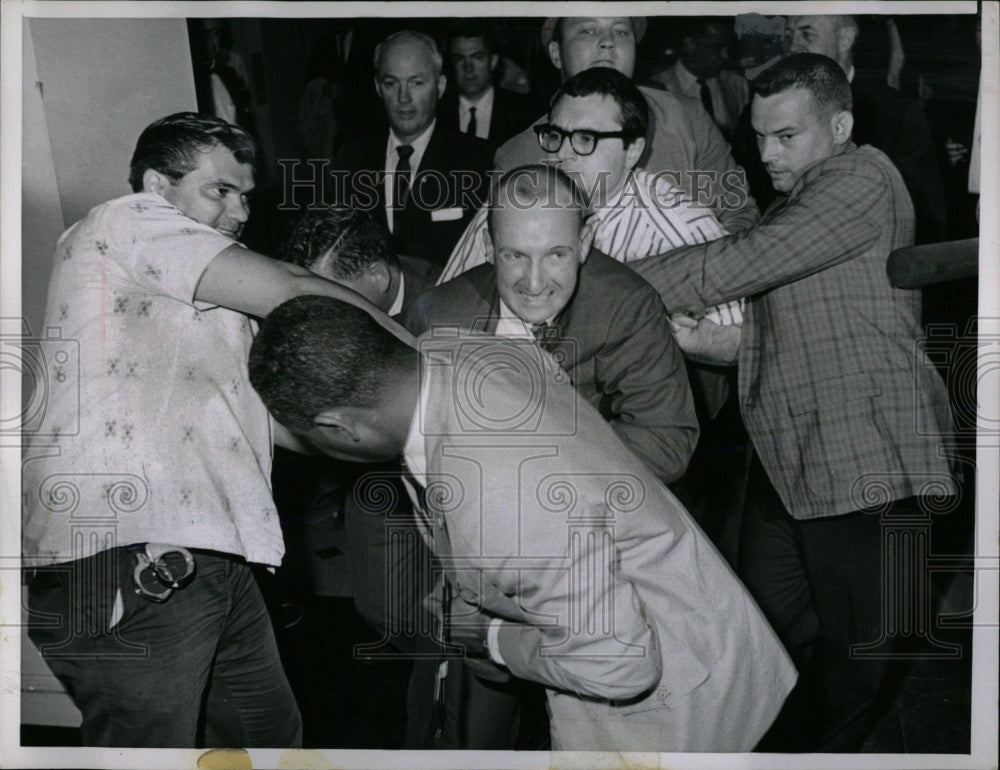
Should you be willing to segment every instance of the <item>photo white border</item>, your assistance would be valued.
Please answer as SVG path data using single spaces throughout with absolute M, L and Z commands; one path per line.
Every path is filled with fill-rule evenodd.
M 998 629 L 998 502 L 1000 498 L 1000 436 L 980 448 L 977 463 L 976 569 L 978 600 L 973 633 L 972 755 L 787 755 L 643 754 L 629 755 L 559 754 L 544 752 L 398 752 L 330 750 L 250 750 L 252 767 L 491 768 L 608 767 L 747 768 L 802 770 L 806 768 L 876 768 L 938 770 L 997 767 Z M 0 211 L 0 319 L 22 317 L 20 289 L 21 211 L 21 87 L 23 18 L 278 17 L 557 16 L 564 13 L 607 15 L 612 7 L 606 3 L 563 3 L 489 2 L 465 3 L 180 2 L 1 0 L 0 9 Z M 116 750 L 20 747 L 20 447 L 0 445 L 0 694 L 0 767 L 53 767 L 162 768 L 197 767 L 204 750 Z M 997 162 L 1000 139 L 1000 73 L 998 69 L 998 2 L 983 2 L 982 39 L 982 180 L 980 236 L 979 310 L 981 339 L 1000 340 L 1000 271 L 997 246 L 1000 241 L 1000 175 Z M 975 2 L 638 2 L 628 4 L 631 15 L 730 15 L 754 12 L 769 16 L 802 13 L 922 14 L 975 12 Z M 979 397 L 981 413 L 995 426 L 1000 412 L 1000 375 L 996 345 L 981 347 Z M 20 385 L 16 370 L 0 368 L 0 415 L 20 413 Z

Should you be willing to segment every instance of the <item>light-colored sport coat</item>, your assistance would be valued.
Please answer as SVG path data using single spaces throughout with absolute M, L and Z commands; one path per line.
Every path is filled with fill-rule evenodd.
M 675 751 L 746 751 L 752 749 L 772 722 L 797 677 L 791 661 L 749 594 L 675 497 L 645 467 L 567 381 L 564 373 L 533 342 L 483 336 L 442 338 L 441 331 L 419 339 L 424 367 L 421 409 L 413 429 L 421 431 L 426 457 L 426 521 L 434 549 L 451 581 L 455 608 L 474 608 L 503 619 L 497 639 L 499 651 L 512 674 L 547 685 L 554 750 Z

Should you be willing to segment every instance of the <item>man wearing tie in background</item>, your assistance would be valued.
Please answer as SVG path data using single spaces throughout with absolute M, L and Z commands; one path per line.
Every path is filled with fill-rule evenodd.
M 371 208 L 392 233 L 395 252 L 443 265 L 475 209 L 485 200 L 491 151 L 486 141 L 436 125 L 437 104 L 446 86 L 441 54 L 432 38 L 424 34 L 408 30 L 393 34 L 375 48 L 375 88 L 386 110 L 390 128 L 347 145 L 337 160 L 336 166 L 349 172 L 346 202 L 351 208 Z

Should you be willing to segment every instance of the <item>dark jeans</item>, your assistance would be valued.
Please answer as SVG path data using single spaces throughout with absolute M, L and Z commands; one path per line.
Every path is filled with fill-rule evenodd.
M 136 595 L 132 575 L 137 560 L 132 550 L 120 549 L 34 571 L 29 576 L 30 637 L 83 714 L 82 732 L 85 745 L 124 747 L 300 747 L 302 734 L 300 714 L 284 672 L 265 605 L 249 567 L 240 559 L 206 551 L 194 552 L 197 572 L 192 582 L 160 604 Z M 119 622 L 109 630 L 116 594 L 120 590 L 123 609 Z
M 740 540 L 739 573 L 798 667 L 800 678 L 775 724 L 758 749 L 773 751 L 858 751 L 876 716 L 875 702 L 886 673 L 890 649 L 886 645 L 881 656 L 861 656 L 850 647 L 878 642 L 883 636 L 883 598 L 885 586 L 882 547 L 886 517 L 902 517 L 919 510 L 917 497 L 894 501 L 887 512 L 862 511 L 810 520 L 796 520 L 788 514 L 755 454 L 751 465 Z

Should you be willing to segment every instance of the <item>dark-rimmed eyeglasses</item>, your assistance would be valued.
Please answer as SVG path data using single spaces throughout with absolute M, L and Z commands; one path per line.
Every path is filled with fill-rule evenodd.
M 569 138 L 571 147 L 575 153 L 581 156 L 586 156 L 591 154 L 595 151 L 599 141 L 605 138 L 625 138 L 629 135 L 623 131 L 601 131 L 582 129 L 568 131 L 550 123 L 533 127 L 540 145 L 545 152 L 552 153 L 558 152 L 562 146 L 565 139 Z

